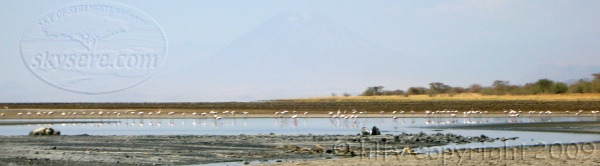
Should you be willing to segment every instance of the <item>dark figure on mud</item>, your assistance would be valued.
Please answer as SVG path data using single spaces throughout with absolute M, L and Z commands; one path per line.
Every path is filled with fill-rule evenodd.
M 380 133 L 379 129 L 375 126 L 372 128 L 371 135 L 380 135 Z

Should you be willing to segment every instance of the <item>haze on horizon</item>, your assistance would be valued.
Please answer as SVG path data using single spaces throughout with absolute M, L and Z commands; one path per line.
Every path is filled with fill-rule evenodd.
M 218 101 L 250 101 L 270 99 L 328 96 L 332 93 L 358 95 L 369 86 L 383 86 L 387 89 L 406 89 L 412 86 L 426 86 L 432 82 L 442 82 L 448 85 L 466 87 L 475 83 L 488 86 L 495 80 L 507 80 L 514 84 L 523 84 L 545 78 L 557 81 L 570 81 L 585 78 L 591 78 L 591 74 L 600 72 L 600 10 L 600 1 L 582 0 L 519 1 L 515 0 L 491 1 L 472 0 L 450 1 L 238 1 L 148 1 L 127 0 L 119 2 L 136 8 L 146 13 L 159 23 L 168 39 L 168 56 L 158 72 L 141 84 L 118 92 L 95 95 L 82 94 L 62 90 L 47 84 L 30 72 L 21 57 L 20 44 L 23 33 L 42 14 L 53 8 L 75 1 L 68 0 L 56 1 L 25 0 L 21 1 L 0 1 L 0 21 L 3 25 L 0 44 L 0 102 L 195 102 Z

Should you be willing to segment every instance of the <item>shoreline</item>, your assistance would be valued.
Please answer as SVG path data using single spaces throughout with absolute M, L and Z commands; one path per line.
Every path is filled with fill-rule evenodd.
M 536 157 L 546 157 L 542 165 L 550 165 L 563 164 L 598 165 L 600 157 L 593 157 L 600 154 L 600 139 L 593 142 L 566 143 L 561 145 L 555 144 L 523 146 L 518 145 L 498 148 L 481 148 L 445 149 L 451 151 L 439 154 L 430 153 L 411 155 L 394 154 L 386 156 L 387 160 L 380 158 L 369 158 L 358 153 L 354 158 L 347 154 L 336 155 L 329 153 L 318 153 L 314 151 L 318 144 L 326 149 L 335 149 L 340 142 L 347 143 L 351 147 L 362 147 L 363 141 L 373 148 L 379 147 L 379 142 L 387 140 L 390 147 L 397 150 L 406 147 L 412 148 L 448 145 L 412 142 L 416 133 L 406 135 L 402 134 L 390 134 L 382 133 L 385 135 L 373 136 L 341 135 L 278 135 L 274 134 L 240 135 L 111 135 L 106 136 L 92 135 L 32 136 L 0 136 L 0 150 L 5 153 L 0 153 L 0 165 L 42 165 L 46 166 L 79 165 L 101 166 L 110 165 L 179 165 L 232 163 L 241 165 L 245 162 L 261 161 L 258 164 L 291 165 L 437 165 L 444 163 L 450 165 L 458 164 L 471 165 L 537 165 L 541 159 Z M 534 125 L 542 128 L 551 124 L 565 127 L 574 126 L 596 126 L 599 122 L 550 122 L 543 125 Z M 514 159 L 497 157 L 505 149 L 522 149 L 517 152 L 525 157 Z M 529 124 L 507 124 L 518 130 L 519 125 L 531 125 Z M 564 156 L 569 153 L 581 153 L 574 157 Z M 470 160 L 465 159 L 464 155 L 472 155 Z M 494 128 L 494 125 L 483 125 L 488 128 Z M 466 134 L 464 138 L 476 136 Z M 376 151 L 374 154 L 384 153 Z M 561 156 L 548 157 L 560 154 Z M 401 138 L 399 142 L 396 137 Z
M 341 140 L 347 142 L 353 147 L 358 147 L 358 140 L 366 139 L 368 144 L 379 145 L 379 141 L 389 141 L 390 145 L 401 148 L 408 147 L 412 148 L 444 145 L 435 144 L 397 140 L 396 136 L 403 138 L 409 136 L 385 133 L 380 136 L 332 135 L 278 135 L 274 134 L 238 135 L 101 135 L 25 136 L 0 136 L 0 165 L 42 165 L 46 166 L 79 165 L 101 166 L 112 165 L 182 165 L 233 162 L 242 166 L 244 162 L 261 161 L 276 161 L 258 164 L 295 165 L 461 165 L 600 165 L 600 142 L 584 142 L 521 147 L 516 146 L 500 148 L 478 148 L 452 149 L 446 153 L 406 155 L 390 155 L 385 158 L 370 158 L 360 155 L 353 157 L 347 154 L 316 153 L 318 145 L 332 151 Z M 12 105 L 7 109 L 0 109 L 0 125 L 75 123 L 108 123 L 122 119 L 212 119 L 211 111 L 218 111 L 216 115 L 224 119 L 267 118 L 291 118 L 295 109 L 298 118 L 331 118 L 328 112 L 346 111 L 345 116 L 356 115 L 360 118 L 379 119 L 390 119 L 395 115 L 398 119 L 429 118 L 440 120 L 478 118 L 513 118 L 503 111 L 507 109 L 522 110 L 521 117 L 548 119 L 555 117 L 579 117 L 599 120 L 591 122 L 558 122 L 503 124 L 483 124 L 464 126 L 432 126 L 423 128 L 450 129 L 475 129 L 600 134 L 600 115 L 590 113 L 600 107 L 600 101 L 536 101 L 532 100 L 510 101 L 505 100 L 493 101 L 482 100 L 462 101 L 429 100 L 423 101 L 384 101 L 377 99 L 362 101 L 319 101 L 313 102 L 291 101 L 274 101 L 254 103 L 241 103 L 237 102 L 223 103 L 99 103 L 41 104 L 31 103 Z M 505 158 L 498 156 L 502 150 L 518 149 L 519 158 Z M 424 110 L 447 110 L 461 110 L 425 116 Z M 490 111 L 486 114 L 471 114 L 465 118 L 462 111 L 474 110 Z M 545 111 L 552 111 L 552 114 L 528 114 L 528 110 Z M 354 108 L 366 114 L 350 114 Z M 284 110 L 289 110 L 288 115 L 273 114 Z M 224 113 L 227 111 L 236 111 L 235 115 Z M 392 110 L 398 110 L 397 114 L 392 114 Z M 478 137 L 472 134 L 464 137 Z M 105 115 L 98 115 L 101 110 Z M 200 116 L 205 111 L 208 115 Z M 248 116 L 242 113 L 249 112 Z

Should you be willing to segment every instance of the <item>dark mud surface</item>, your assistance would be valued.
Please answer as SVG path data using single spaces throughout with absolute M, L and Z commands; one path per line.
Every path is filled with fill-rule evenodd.
M 429 135 L 420 133 L 412 134 L 403 133 L 398 135 L 361 136 L 355 135 L 247 135 L 223 136 L 206 135 L 190 136 L 90 136 L 86 135 L 68 136 L 0 136 L 0 165 L 43 165 L 47 166 L 80 165 L 181 165 L 227 162 L 262 161 L 283 159 L 308 160 L 344 157 L 363 154 L 360 147 L 368 148 L 378 144 L 394 147 L 400 150 L 406 147 L 418 147 L 440 145 L 451 143 L 464 143 L 476 141 L 496 141 L 498 138 L 490 138 L 483 136 L 474 136 L 470 137 L 451 134 L 433 134 Z

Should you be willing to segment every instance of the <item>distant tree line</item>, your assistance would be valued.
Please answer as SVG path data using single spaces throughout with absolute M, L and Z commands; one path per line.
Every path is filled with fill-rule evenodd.
M 450 86 L 440 82 L 431 82 L 428 87 L 424 87 L 418 86 L 409 88 L 405 91 L 401 90 L 384 90 L 384 86 L 377 86 L 369 87 L 360 95 L 365 96 L 397 95 L 409 96 L 410 95 L 418 95 L 427 94 L 431 96 L 442 94 L 447 94 L 451 96 L 462 93 L 477 93 L 485 95 L 521 95 L 544 94 L 580 93 L 600 93 L 600 73 L 592 74 L 593 79 L 590 81 L 583 79 L 569 85 L 565 83 L 554 81 L 547 79 L 540 79 L 535 82 L 522 85 L 511 85 L 509 81 L 499 80 L 494 81 L 491 86 L 483 86 L 479 84 L 474 84 L 466 88 Z

